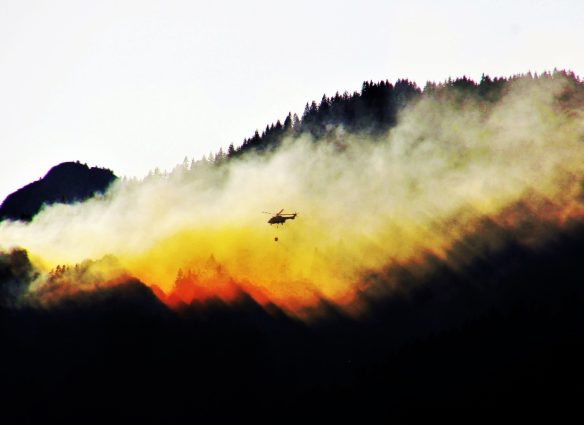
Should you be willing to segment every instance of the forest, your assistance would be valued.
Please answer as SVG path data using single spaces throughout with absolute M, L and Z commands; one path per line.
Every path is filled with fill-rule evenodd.
M 419 87 L 409 80 L 364 82 L 360 92 L 337 94 L 307 103 L 302 117 L 293 114 L 201 160 L 186 159 L 170 172 L 155 171 L 143 179 L 119 179 L 109 170 L 69 162 L 56 166 L 44 177 L 9 196 L 0 209 L 0 379 L 3 389 L 0 423 L 37 423 L 48 419 L 63 423 L 145 422 L 172 423 L 355 421 L 424 422 L 447 419 L 467 422 L 548 419 L 559 421 L 579 412 L 584 350 L 584 293 L 581 258 L 584 247 L 584 126 L 584 84 L 573 72 L 557 71 L 473 80 L 463 77 Z M 274 204 L 288 198 L 303 206 L 297 218 L 274 230 L 261 213 L 266 197 Z

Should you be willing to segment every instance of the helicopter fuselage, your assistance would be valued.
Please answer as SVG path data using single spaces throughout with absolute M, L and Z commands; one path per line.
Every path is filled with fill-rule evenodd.
M 286 220 L 293 219 L 296 217 L 296 214 L 290 214 L 288 215 L 278 215 L 271 217 L 268 221 L 269 224 L 281 224 L 285 223 Z

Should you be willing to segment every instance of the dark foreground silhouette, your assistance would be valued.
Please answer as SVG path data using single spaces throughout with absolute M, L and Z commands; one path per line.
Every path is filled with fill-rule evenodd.
M 435 420 L 454 416 L 474 422 L 484 419 L 514 418 L 518 420 L 540 418 L 544 412 L 556 418 L 576 409 L 581 401 L 580 383 L 584 377 L 584 289 L 581 270 L 584 234 L 582 225 L 574 225 L 569 232 L 560 233 L 538 248 L 528 249 L 509 239 L 500 250 L 484 253 L 457 270 L 429 254 L 424 265 L 387 269 L 398 283 L 392 292 L 384 290 L 384 272 L 367 277 L 373 284 L 361 295 L 368 308 L 360 319 L 350 318 L 325 302 L 319 309 L 321 317 L 309 324 L 290 317 L 275 308 L 264 309 L 244 294 L 231 306 L 216 300 L 174 311 L 161 304 L 149 288 L 136 281 L 94 293 L 74 296 L 49 309 L 2 304 L 0 327 L 0 381 L 3 387 L 1 422 L 35 423 L 49 418 L 62 423 L 107 423 L 116 422 L 189 423 L 250 420 L 277 423 L 291 421 L 393 419 Z M 2 256 L 0 276 L 3 280 L 4 299 L 14 296 L 18 282 L 29 278 L 25 253 Z M 479 238 L 469 237 L 450 250 L 453 257 L 477 245 Z M 494 223 L 482 230 L 499 231 Z
M 25 186 L 8 196 L 0 206 L 0 221 L 8 219 L 15 220 L 30 221 L 41 209 L 45 205 L 50 205 L 56 203 L 67 203 L 80 202 L 90 198 L 97 193 L 103 193 L 116 178 L 115 174 L 109 169 L 94 167 L 90 168 L 85 164 L 74 162 L 65 162 L 54 167 L 41 179 Z

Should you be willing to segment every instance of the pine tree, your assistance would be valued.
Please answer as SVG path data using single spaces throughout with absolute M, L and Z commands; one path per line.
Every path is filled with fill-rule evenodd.
M 301 122 L 297 114 L 295 113 L 293 114 L 292 123 L 292 128 L 296 131 L 300 131 L 301 123 Z
M 292 125 L 292 116 L 290 111 L 289 113 L 284 121 L 283 127 L 284 131 L 287 131 L 291 129 Z

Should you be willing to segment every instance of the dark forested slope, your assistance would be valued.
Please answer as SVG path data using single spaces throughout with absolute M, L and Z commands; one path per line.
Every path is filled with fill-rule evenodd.
M 494 104 L 503 97 L 513 83 L 523 80 L 565 79 L 568 83 L 561 101 L 567 104 L 573 102 L 584 103 L 584 85 L 573 72 L 555 70 L 551 73 L 547 72 L 540 74 L 520 74 L 509 77 L 490 77 L 484 74 L 478 83 L 467 77 L 449 79 L 442 83 L 428 82 L 422 90 L 413 82 L 406 79 L 397 80 L 394 84 L 386 80 L 377 82 L 369 81 L 363 82 L 361 91 L 337 93 L 333 96 L 323 96 L 319 103 L 314 101 L 307 103 L 301 117 L 291 113 L 282 122 L 278 120 L 275 124 L 267 125 L 263 131 L 256 130 L 253 136 L 245 139 L 239 147 L 230 144 L 227 152 L 220 151 L 215 158 L 216 162 L 251 151 L 258 152 L 270 151 L 279 145 L 285 136 L 294 137 L 304 134 L 309 134 L 316 138 L 324 138 L 340 126 L 347 132 L 356 133 L 378 134 L 388 130 L 396 125 L 400 111 L 410 104 L 424 97 L 448 98 L 461 104 L 470 99 L 487 104 Z
M 55 203 L 69 203 L 86 200 L 98 193 L 104 192 L 116 178 L 115 174 L 109 169 L 95 167 L 91 168 L 78 162 L 65 162 L 54 167 L 41 179 L 27 185 L 8 196 L 0 207 L 0 221 L 5 219 L 29 221 L 39 212 L 43 205 L 49 205 Z
M 407 417 L 436 419 L 447 412 L 475 420 L 511 410 L 520 419 L 539 417 L 543 410 L 558 416 L 578 407 L 578 384 L 584 377 L 582 336 L 584 293 L 580 280 L 582 241 L 582 225 L 575 222 L 569 233 L 559 233 L 550 245 L 531 251 L 510 240 L 501 251 L 469 263 L 459 274 L 436 258 L 428 258 L 425 264 L 433 270 L 420 281 L 405 268 L 398 283 L 414 289 L 405 294 L 385 297 L 362 293 L 369 307 L 365 316 L 355 320 L 332 306 L 320 321 L 308 325 L 274 308 L 266 310 L 244 294 L 232 305 L 214 299 L 172 311 L 162 304 L 147 287 L 134 280 L 112 288 L 78 294 L 50 309 L 30 307 L 2 309 L 0 362 L 11 366 L 0 369 L 0 378 L 5 388 L 3 416 L 30 423 L 52 418 L 61 423 L 94 423 L 146 420 L 155 423 L 212 423 L 248 419 L 281 423 L 291 420 Z M 15 293 L 24 291 L 32 272 L 24 252 L 0 256 L 0 275 L 11 281 L 0 285 L 6 306 Z M 386 280 L 382 273 L 374 279 Z

